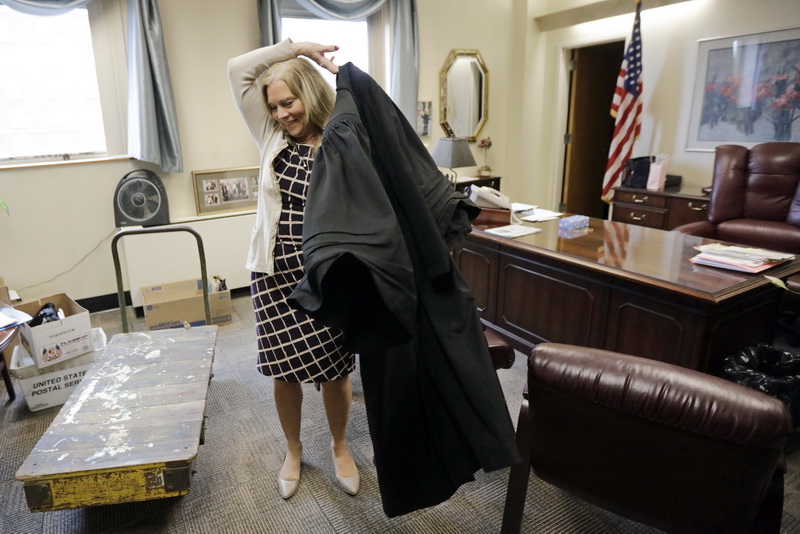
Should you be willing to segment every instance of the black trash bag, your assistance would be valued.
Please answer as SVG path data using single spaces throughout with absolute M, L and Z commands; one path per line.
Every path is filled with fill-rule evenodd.
M 750 388 L 769 395 L 781 401 L 788 407 L 793 419 L 795 429 L 800 425 L 800 355 L 778 349 L 765 344 L 760 344 L 743 349 L 735 355 L 727 357 L 723 360 L 723 377 Z
M 60 318 L 54 304 L 50 302 L 41 307 L 36 314 L 28 323 L 31 328 L 46 323 L 60 320 Z

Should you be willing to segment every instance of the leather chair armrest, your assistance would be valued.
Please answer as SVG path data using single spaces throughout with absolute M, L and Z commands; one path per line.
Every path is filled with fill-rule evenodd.
M 708 221 L 700 221 L 681 225 L 672 229 L 672 230 L 686 234 L 713 239 L 717 237 L 717 231 L 716 226 Z
M 529 386 L 532 390 L 538 386 L 548 387 L 588 402 L 637 417 L 679 428 L 701 435 L 752 446 L 767 447 L 780 446 L 792 431 L 792 421 L 787 408 L 777 399 L 715 376 L 657 361 L 603 350 L 550 343 L 543 343 L 534 348 L 529 360 Z

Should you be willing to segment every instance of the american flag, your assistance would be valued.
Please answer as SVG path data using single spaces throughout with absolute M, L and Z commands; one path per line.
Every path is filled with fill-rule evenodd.
M 618 185 L 624 165 L 631 155 L 634 142 L 639 136 L 641 129 L 642 95 L 642 48 L 640 24 L 641 0 L 636 0 L 636 10 L 632 36 L 625 53 L 618 78 L 611 109 L 611 116 L 616 118 L 613 137 L 609 150 L 609 155 L 606 172 L 604 178 L 601 198 L 607 202 L 612 202 L 614 193 L 613 188 Z

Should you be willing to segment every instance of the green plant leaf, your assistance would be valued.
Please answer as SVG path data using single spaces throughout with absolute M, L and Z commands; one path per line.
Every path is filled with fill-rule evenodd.
M 763 275 L 766 279 L 767 279 L 773 284 L 785 290 L 788 290 L 788 288 L 782 280 L 773 276 Z

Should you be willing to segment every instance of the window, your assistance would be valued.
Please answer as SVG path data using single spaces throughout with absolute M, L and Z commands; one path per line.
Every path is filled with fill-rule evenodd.
M 386 52 L 389 48 L 386 43 L 388 36 L 387 9 L 382 9 L 365 20 L 355 21 L 324 20 L 308 16 L 282 16 L 282 39 L 289 37 L 294 41 L 309 41 L 325 44 L 335 44 L 341 48 L 333 55 L 335 63 L 340 65 L 351 62 L 363 71 L 369 73 L 383 88 L 388 86 L 385 66 L 389 64 Z M 335 86 L 335 77 L 326 70 L 319 68 L 326 80 Z M 287 9 L 291 13 L 304 11 Z
M 289 37 L 294 41 L 311 41 L 323 44 L 335 44 L 341 48 L 334 55 L 336 64 L 351 62 L 365 72 L 369 72 L 369 52 L 367 28 L 367 21 L 337 21 L 317 19 L 293 18 L 283 17 L 282 22 L 282 39 Z M 332 74 L 326 70 L 318 68 L 333 86 L 334 82 Z
M 0 110 L 0 159 L 43 156 L 51 156 L 59 154 L 106 153 L 106 145 L 88 16 L 86 9 L 75 9 L 63 15 L 44 17 L 23 14 L 6 7 L 0 7 Z
M 0 4 L 0 164 L 94 157 L 124 153 L 124 118 L 117 103 L 124 102 L 125 78 L 120 76 L 119 63 L 125 72 L 124 37 L 119 0 L 107 2 L 93 2 L 88 9 L 75 9 L 58 16 L 38 16 L 23 14 Z

